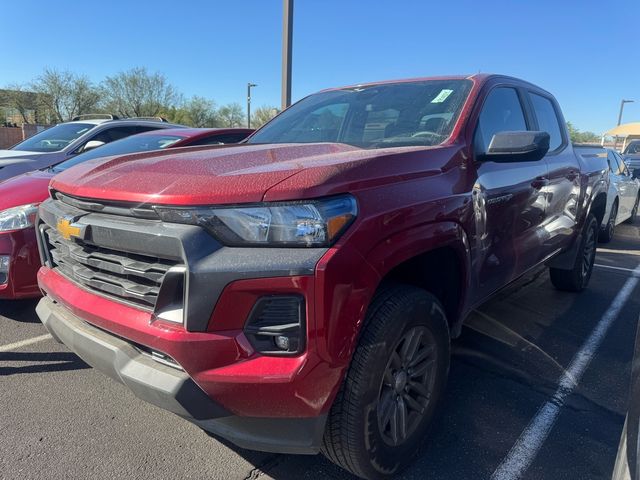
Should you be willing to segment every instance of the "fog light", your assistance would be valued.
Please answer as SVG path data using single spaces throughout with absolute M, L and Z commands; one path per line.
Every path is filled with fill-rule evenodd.
M 0 285 L 2 284 L 6 284 L 8 280 L 9 263 L 10 257 L 8 256 L 0 256 Z
M 259 298 L 254 306 L 244 327 L 244 333 L 256 351 L 266 355 L 296 355 L 304 351 L 306 334 L 305 321 L 305 307 L 304 298 L 299 295 L 272 295 Z
M 290 346 L 290 342 L 288 337 L 284 336 L 278 336 L 276 337 L 275 338 L 275 343 L 277 347 L 284 351 L 285 351 L 289 350 Z

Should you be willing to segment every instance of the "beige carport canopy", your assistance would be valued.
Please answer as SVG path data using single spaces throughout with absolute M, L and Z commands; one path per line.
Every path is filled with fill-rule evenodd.
M 640 136 L 640 122 L 634 122 L 630 123 L 622 124 L 606 132 L 605 131 L 605 135 L 615 136 L 619 137 L 636 136 Z
M 621 151 L 625 151 L 624 150 L 627 144 L 631 140 L 640 139 L 640 122 L 634 122 L 630 123 L 622 124 L 604 133 L 602 138 L 604 143 L 605 136 L 610 136 L 616 138 L 616 145 L 618 137 L 623 139 Z

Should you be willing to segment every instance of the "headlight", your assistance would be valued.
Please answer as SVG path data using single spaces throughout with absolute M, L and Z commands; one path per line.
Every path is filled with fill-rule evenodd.
M 28 204 L 30 205 L 25 205 L 8 209 L 0 212 L 0 232 L 5 232 L 7 231 L 24 229 L 34 225 L 37 211 L 38 209 L 38 204 Z
M 202 226 L 222 243 L 231 246 L 288 246 L 315 247 L 328 246 L 334 243 L 356 217 L 357 207 L 355 199 L 349 195 L 325 199 L 286 203 L 269 203 L 232 207 L 198 207 L 190 209 L 155 207 L 163 221 L 175 223 L 184 223 Z

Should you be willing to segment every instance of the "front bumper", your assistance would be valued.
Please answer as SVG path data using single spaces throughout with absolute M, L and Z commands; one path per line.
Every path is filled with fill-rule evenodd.
M 45 296 L 36 307 L 38 315 L 53 337 L 70 348 L 88 364 L 127 386 L 139 398 L 176 414 L 198 425 L 209 432 L 219 435 L 243 448 L 282 453 L 306 453 L 313 454 L 318 453 L 326 419 L 326 414 L 305 418 L 285 418 L 243 417 L 234 415 L 207 395 L 185 371 L 157 362 L 133 344 L 87 323 L 50 298 Z
M 37 297 L 41 295 L 37 283 L 37 272 L 40 266 L 40 261 L 34 228 L 0 233 L 0 256 L 10 256 L 7 282 L 0 284 L 0 299 L 13 299 Z

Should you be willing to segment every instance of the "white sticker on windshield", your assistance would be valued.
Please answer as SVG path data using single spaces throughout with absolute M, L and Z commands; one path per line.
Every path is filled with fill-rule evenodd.
M 454 90 L 448 89 L 444 89 L 430 102 L 433 103 L 441 103 L 445 101 L 450 95 L 453 91 Z

